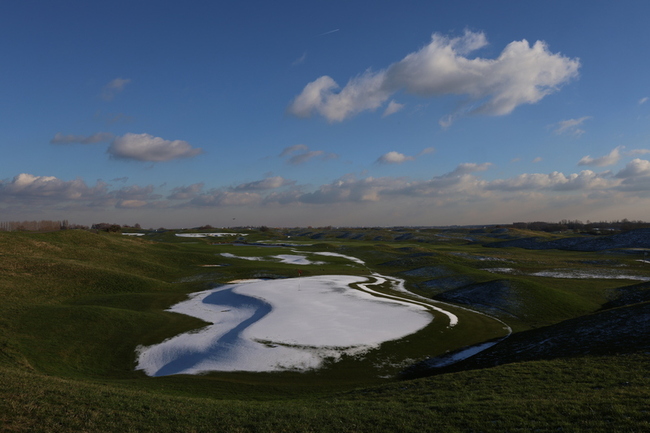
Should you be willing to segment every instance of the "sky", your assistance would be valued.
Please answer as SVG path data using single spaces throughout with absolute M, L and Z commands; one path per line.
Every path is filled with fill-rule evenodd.
M 109 1 L 4 1 L 0 15 L 0 221 L 61 220 L 86 225 L 103 222 L 151 227 L 240 226 L 417 226 L 507 224 L 518 221 L 603 220 L 649 220 L 650 197 L 650 1 L 634 1 L 388 1 Z

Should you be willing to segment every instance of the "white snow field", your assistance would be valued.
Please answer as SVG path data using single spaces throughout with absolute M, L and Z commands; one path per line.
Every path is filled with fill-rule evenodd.
M 238 236 L 247 236 L 247 234 L 237 233 L 178 233 L 174 236 L 181 237 L 194 238 L 215 237 Z
M 363 291 L 351 288 L 349 284 L 366 282 L 367 278 L 357 276 L 326 275 L 319 276 L 274 280 L 257 280 L 241 281 L 191 295 L 189 299 L 173 306 L 168 310 L 200 318 L 211 324 L 197 331 L 181 334 L 156 345 L 138 348 L 138 369 L 151 376 L 161 376 L 177 374 L 197 374 L 212 371 L 258 371 L 303 370 L 319 368 L 327 360 L 335 361 L 345 354 L 360 354 L 386 341 L 399 339 L 423 328 L 433 320 L 428 306 L 395 297 L 389 298 L 372 295 L 366 284 Z

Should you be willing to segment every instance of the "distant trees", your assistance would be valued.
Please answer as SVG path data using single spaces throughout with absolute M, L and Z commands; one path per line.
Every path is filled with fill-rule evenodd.
M 120 233 L 122 229 L 123 228 L 119 225 L 117 224 L 103 223 L 92 224 L 91 228 L 95 230 L 108 232 L 111 233 Z
M 554 232 L 571 231 L 596 234 L 607 233 L 614 231 L 626 231 L 639 228 L 650 228 L 650 223 L 641 220 L 635 221 L 631 221 L 627 219 L 621 220 L 594 222 L 588 221 L 584 223 L 578 220 L 562 220 L 556 223 L 539 221 L 529 222 L 515 222 L 510 227 L 518 229 L 523 229 L 535 231 Z
M 71 228 L 67 220 L 53 221 L 55 220 L 43 220 L 39 221 L 16 221 L 0 222 L 0 231 L 52 231 L 63 230 Z

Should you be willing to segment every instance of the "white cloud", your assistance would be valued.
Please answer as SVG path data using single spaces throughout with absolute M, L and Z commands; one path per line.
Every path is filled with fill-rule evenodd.
M 300 64 L 304 63 L 305 60 L 307 56 L 307 54 L 308 53 L 304 52 L 301 57 L 298 58 L 292 62 L 292 66 L 296 66 Z
M 293 146 L 285 147 L 280 154 L 280 157 L 290 155 L 293 153 L 309 150 L 309 146 L 305 144 L 294 144 Z
M 649 99 L 648 97 L 645 97 L 641 98 L 638 102 L 639 105 L 641 105 L 647 102 Z
M 186 200 L 191 199 L 195 197 L 199 194 L 203 187 L 205 183 L 198 183 L 192 184 L 186 187 L 177 187 L 173 189 L 171 193 L 167 198 L 170 200 Z
M 616 177 L 625 179 L 635 177 L 641 177 L 650 176 L 650 161 L 636 158 L 627 164 L 625 168 L 620 171 L 616 174 Z
M 508 179 L 500 179 L 489 182 L 485 186 L 487 190 L 510 191 L 537 190 L 570 191 L 568 190 L 588 190 L 602 188 L 610 188 L 618 183 L 612 180 L 610 172 L 600 173 L 596 173 L 590 170 L 585 170 L 579 173 L 574 173 L 567 176 L 559 172 L 553 172 L 549 174 L 531 173 L 524 174 Z
M 90 187 L 81 179 L 65 181 L 53 176 L 36 176 L 25 172 L 16 176 L 11 180 L 0 181 L 0 203 L 5 204 L 9 203 L 35 206 L 37 208 L 43 206 L 50 206 L 61 207 L 70 202 L 84 203 L 90 205 L 101 203 L 110 198 L 108 194 L 107 185 L 98 181 L 94 187 Z
M 248 192 L 238 192 L 218 190 L 212 190 L 204 194 L 199 195 L 186 204 L 190 206 L 208 207 L 231 206 L 238 206 L 256 204 L 261 202 L 262 198 L 260 194 Z
M 102 98 L 108 101 L 112 100 L 116 94 L 122 92 L 128 83 L 129 84 L 131 81 L 131 79 L 115 78 L 105 85 L 102 92 Z
M 460 110 L 441 120 L 441 125 L 449 126 L 455 117 L 465 112 L 492 115 L 506 115 L 522 104 L 531 104 L 556 91 L 559 87 L 578 75 L 580 61 L 551 53 L 544 42 L 538 41 L 532 46 L 525 40 L 509 43 L 497 59 L 471 58 L 465 56 L 487 44 L 484 34 L 467 31 L 462 37 L 450 38 L 435 33 L 430 43 L 418 51 L 410 54 L 400 61 L 379 72 L 368 71 L 352 79 L 340 90 L 338 85 L 330 76 L 323 76 L 308 84 L 289 106 L 289 112 L 300 117 L 309 117 L 314 111 L 332 122 L 341 121 L 362 111 L 376 109 L 388 100 L 392 94 L 400 90 L 423 97 L 433 97 L 450 94 L 465 95 L 469 100 Z
M 580 127 L 586 120 L 591 119 L 591 116 L 585 116 L 578 119 L 570 119 L 558 122 L 555 126 L 554 132 L 559 135 L 564 134 L 579 136 L 586 132 L 582 129 Z
M 622 179 L 622 182 L 618 188 L 621 191 L 634 192 L 642 192 L 647 194 L 650 189 L 650 161 L 637 158 L 628 163 L 625 168 L 620 171 L 616 174 L 617 178 Z
M 534 163 L 538 163 L 542 161 L 544 159 L 541 157 L 536 157 L 531 161 Z
M 269 177 L 265 179 L 248 183 L 240 184 L 233 188 L 234 191 L 254 191 L 275 189 L 281 187 L 295 184 L 296 182 L 284 178 L 280 176 L 276 176 L 272 177 Z
M 650 149 L 634 149 L 625 153 L 628 155 L 633 156 L 638 155 L 642 155 L 650 153 Z
M 597 158 L 593 158 L 589 155 L 583 157 L 578 163 L 578 165 L 595 166 L 600 167 L 617 164 L 621 157 L 620 150 L 624 147 L 619 146 L 614 149 L 607 155 Z
M 321 150 L 311 151 L 310 152 L 309 147 L 303 144 L 299 144 L 287 147 L 283 150 L 279 156 L 282 157 L 288 156 L 294 154 L 291 158 L 288 159 L 288 163 L 292 165 L 298 165 L 306 162 L 314 158 L 321 157 L 322 160 L 334 159 L 338 158 L 338 155 L 331 153 L 327 153 Z
M 405 106 L 404 104 L 398 103 L 393 100 L 391 100 L 384 111 L 382 117 L 386 117 L 395 113 L 403 109 Z
M 382 164 L 400 164 L 407 161 L 411 161 L 416 159 L 424 155 L 435 152 L 435 147 L 428 147 L 419 152 L 415 157 L 405 155 L 401 153 L 394 151 L 389 152 L 379 157 L 376 162 Z
M 404 162 L 409 161 L 415 160 L 415 158 L 411 156 L 407 156 L 401 153 L 394 151 L 392 151 L 385 154 L 378 158 L 377 162 L 384 164 L 400 164 Z
M 278 156 L 283 157 L 299 151 L 305 151 L 309 150 L 309 147 L 303 144 L 298 144 L 284 148 L 280 155 Z
M 160 162 L 183 158 L 190 158 L 202 153 L 202 149 L 198 148 L 192 148 L 186 141 L 176 140 L 172 141 L 153 136 L 149 134 L 138 134 L 128 133 L 123 136 L 115 138 L 111 144 L 107 152 L 113 157 L 117 159 L 128 159 L 141 161 Z
M 75 143 L 80 144 L 93 144 L 101 142 L 107 142 L 114 138 L 114 134 L 103 132 L 98 132 L 89 136 L 75 135 L 64 135 L 60 132 L 56 134 L 54 138 L 50 140 L 50 144 L 71 144 Z

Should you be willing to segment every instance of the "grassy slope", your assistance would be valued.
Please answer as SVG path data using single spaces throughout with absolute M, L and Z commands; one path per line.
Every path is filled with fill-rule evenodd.
M 294 277 L 295 267 L 230 260 L 215 255 L 215 248 L 200 240 L 181 241 L 166 234 L 164 245 L 137 239 L 72 231 L 47 234 L 0 233 L 0 346 L 0 430 L 43 431 L 214 431 L 394 431 L 400 428 L 413 431 L 454 430 L 502 431 L 536 427 L 544 431 L 579 427 L 607 431 L 614 425 L 632 431 L 648 426 L 648 356 L 643 354 L 562 359 L 509 365 L 486 370 L 461 372 L 374 388 L 351 389 L 369 383 L 350 379 L 363 364 L 343 363 L 328 373 L 247 375 L 243 374 L 217 374 L 201 377 L 173 377 L 152 379 L 132 370 L 134 345 L 153 343 L 184 330 L 199 327 L 201 321 L 161 310 L 213 281 L 224 281 L 257 273 Z M 579 280 L 566 281 L 514 278 L 523 305 L 513 312 L 523 316 L 511 321 L 524 329 L 551 324 L 597 310 L 622 283 L 607 281 L 589 285 Z M 457 243 L 445 246 L 334 241 L 312 247 L 315 252 L 329 248 L 364 259 L 373 270 L 395 275 L 423 264 L 444 265 L 482 282 L 495 277 L 481 269 L 481 263 L 450 253 L 485 254 L 479 247 Z M 497 251 L 501 255 L 516 255 L 520 268 L 555 266 L 584 259 L 585 255 Z M 303 268 L 306 273 L 338 273 L 367 274 L 367 270 L 343 260 L 335 260 L 317 269 Z M 480 316 L 467 315 L 464 326 L 481 329 Z M 240 255 L 254 255 L 248 247 L 229 247 L 228 251 Z M 201 264 L 234 264 L 221 268 L 200 268 Z M 387 345 L 385 350 L 402 350 L 397 342 Z M 288 253 L 269 248 L 265 254 Z M 476 334 L 476 341 L 484 341 L 488 335 Z M 417 255 L 434 252 L 434 256 Z

